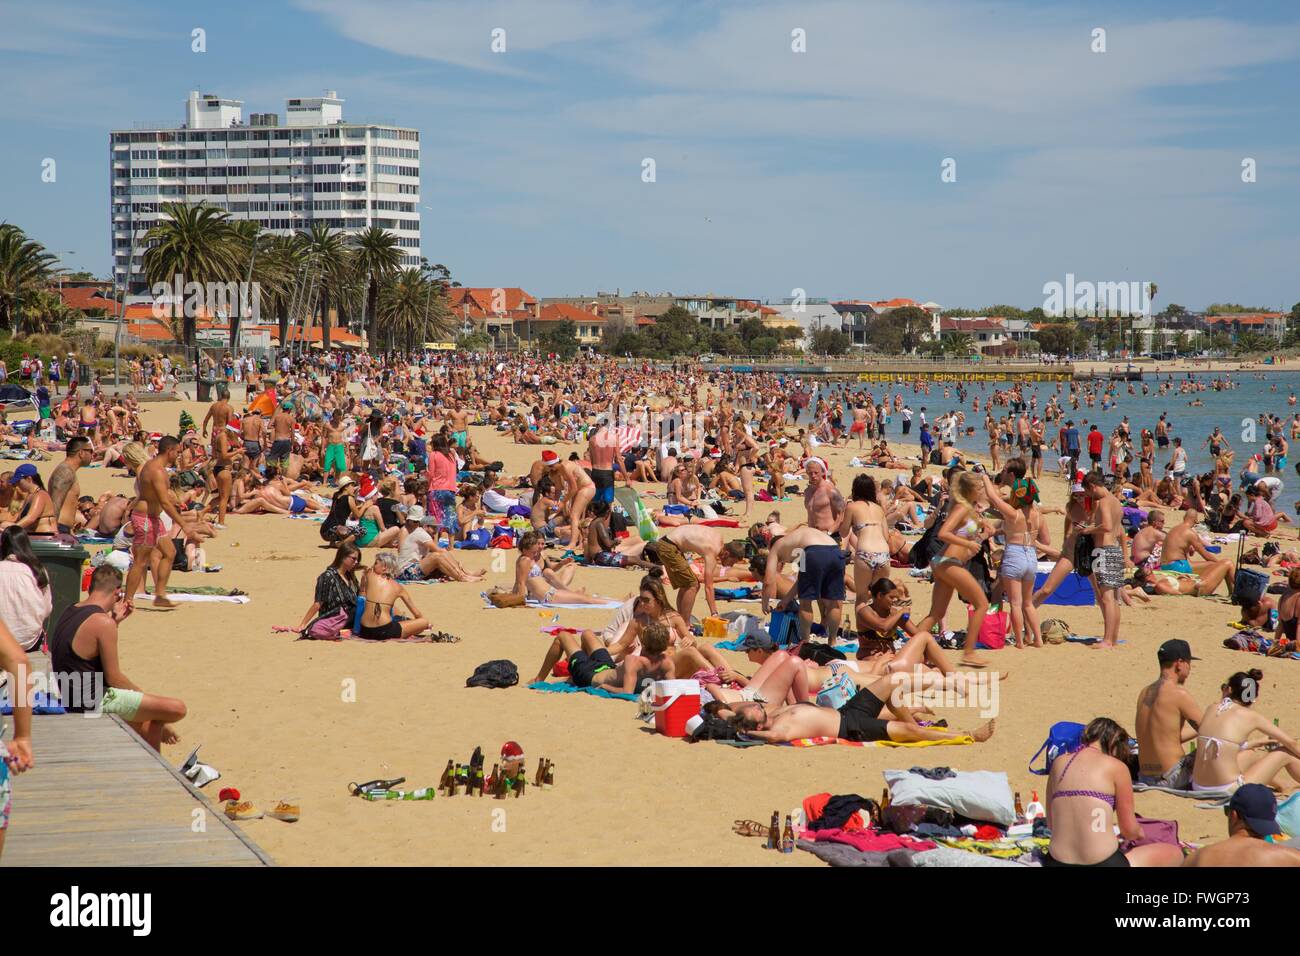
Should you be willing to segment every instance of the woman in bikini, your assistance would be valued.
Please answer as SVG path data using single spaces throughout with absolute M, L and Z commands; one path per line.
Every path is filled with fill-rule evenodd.
M 1208 706 L 1197 728 L 1196 757 L 1192 773 L 1192 790 L 1234 790 L 1244 783 L 1257 783 L 1269 786 L 1282 771 L 1286 771 L 1296 783 L 1300 783 L 1300 745 L 1252 706 L 1258 698 L 1263 673 L 1258 670 L 1234 673 L 1221 687 L 1221 699 Z M 1251 733 L 1264 734 L 1266 738 L 1248 742 Z
M 990 530 L 979 516 L 980 510 L 978 503 L 984 491 L 982 477 L 970 472 L 958 472 L 951 484 L 952 506 L 943 524 L 937 532 L 937 538 L 945 547 L 943 553 L 931 559 L 930 564 L 934 585 L 931 609 L 927 617 L 917 624 L 918 630 L 925 632 L 944 617 L 954 593 L 973 608 L 969 619 L 962 660 L 967 667 L 987 667 L 987 662 L 975 654 L 975 647 L 989 603 L 988 598 L 966 565 L 979 551 Z
M 406 588 L 394 579 L 397 571 L 398 558 L 394 552 L 380 552 L 375 558 L 372 569 L 366 574 L 361 593 L 366 602 L 357 636 L 369 640 L 384 640 L 412 637 L 427 629 L 429 624 L 412 602 Z M 393 618 L 393 610 L 399 599 L 413 615 L 413 620 L 398 621 Z
M 57 532 L 56 519 L 51 499 L 35 466 L 29 463 L 25 463 L 18 466 L 9 481 L 17 490 L 24 502 L 15 523 L 26 531 L 30 538 L 53 538 Z
M 1176 866 L 1182 863 L 1181 849 L 1169 844 L 1155 843 L 1122 852 L 1111 825 L 1112 813 L 1119 823 L 1119 836 L 1126 840 L 1139 840 L 1145 836 L 1135 814 L 1131 776 L 1127 761 L 1129 754 L 1128 732 L 1114 721 L 1103 717 L 1094 719 L 1084 730 L 1081 749 L 1058 756 L 1051 765 L 1047 794 L 1047 814 L 1052 836 L 1049 852 L 1042 857 L 1044 867 L 1089 867 Z
M 1010 501 L 1004 500 L 987 473 L 982 474 L 986 496 L 995 509 L 1003 516 L 1002 531 L 1006 541 L 999 573 L 1010 607 L 1011 630 L 1008 636 L 1012 647 L 1043 646 L 1037 611 L 1033 599 L 1039 545 L 1048 543 L 1042 515 L 1037 505 L 1038 489 L 1033 479 L 1026 477 L 1026 464 L 1022 458 L 1013 458 L 1006 465 L 1003 475 L 1011 480 Z
M 534 599 L 544 604 L 587 604 L 609 600 L 590 594 L 584 589 L 571 587 L 577 564 L 571 558 L 561 562 L 552 563 L 543 558 L 543 538 L 536 532 L 526 532 L 518 541 L 519 553 L 516 563 L 515 583 L 511 593 Z
M 852 500 L 845 510 L 839 532 L 853 558 L 853 586 L 856 603 L 861 604 L 869 601 L 872 586 L 878 581 L 889 578 L 891 548 L 885 536 L 885 511 L 878 502 L 875 480 L 870 475 L 860 474 L 853 481 L 851 494 Z
M 730 667 L 722 656 L 713 646 L 697 642 L 685 620 L 672 607 L 662 583 L 662 569 L 656 568 L 642 578 L 637 597 L 633 604 L 631 619 L 620 635 L 608 645 L 609 651 L 616 661 L 627 655 L 640 653 L 640 637 L 643 629 L 652 624 L 660 624 L 667 628 L 675 673 L 680 676 L 694 674 L 705 683 L 733 682 L 744 685 L 748 680 Z

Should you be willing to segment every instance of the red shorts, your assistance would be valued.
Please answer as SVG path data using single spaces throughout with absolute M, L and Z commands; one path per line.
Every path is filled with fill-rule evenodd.
M 132 511 L 131 516 L 132 539 L 135 546 L 150 548 L 156 545 L 164 533 L 163 524 L 160 517 Z
M 866 430 L 866 426 L 864 422 L 859 421 L 853 423 L 850 429 L 850 433 L 857 434 L 864 432 Z

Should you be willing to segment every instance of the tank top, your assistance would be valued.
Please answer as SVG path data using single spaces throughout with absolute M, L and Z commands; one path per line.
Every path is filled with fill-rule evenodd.
M 104 687 L 102 662 L 99 656 L 87 660 L 78 655 L 72 645 L 80 626 L 95 614 L 107 612 L 95 605 L 85 604 L 70 606 L 61 616 L 49 640 L 52 673 L 72 692 L 64 694 L 64 706 L 70 712 L 80 712 L 96 709 Z M 81 687 L 79 693 L 71 686 L 75 683 Z

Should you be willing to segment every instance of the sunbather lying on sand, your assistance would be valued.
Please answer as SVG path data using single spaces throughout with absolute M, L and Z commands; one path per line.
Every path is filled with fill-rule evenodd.
M 786 742 L 811 737 L 833 737 L 857 741 L 879 741 L 910 742 L 947 740 L 969 735 L 977 742 L 987 741 L 995 731 L 995 720 L 969 732 L 923 727 L 913 722 L 880 719 L 879 714 L 886 704 L 867 689 L 861 689 L 840 710 L 809 703 L 797 703 L 789 706 L 768 704 L 759 701 L 738 703 L 734 707 L 733 724 L 740 733 L 772 743 Z

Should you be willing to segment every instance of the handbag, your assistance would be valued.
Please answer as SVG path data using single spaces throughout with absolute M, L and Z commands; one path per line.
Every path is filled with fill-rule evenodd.
M 1081 576 L 1088 577 L 1092 575 L 1092 560 L 1093 542 L 1091 536 L 1086 534 L 1080 534 L 1076 540 L 1073 557 L 1074 571 Z
M 495 608 L 510 608 L 521 607 L 526 604 L 526 596 L 508 591 L 496 591 L 488 594 L 488 600 Z
M 349 623 L 346 608 L 340 608 L 330 614 L 316 618 L 301 633 L 302 639 L 325 640 L 339 640 L 342 629 Z
M 978 636 L 978 644 L 991 650 L 998 650 L 1005 647 L 1009 620 L 1009 612 L 1001 609 L 994 611 L 990 608 L 984 618 Z

